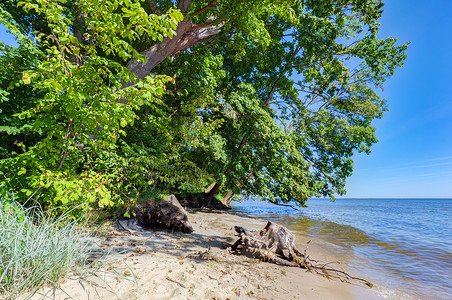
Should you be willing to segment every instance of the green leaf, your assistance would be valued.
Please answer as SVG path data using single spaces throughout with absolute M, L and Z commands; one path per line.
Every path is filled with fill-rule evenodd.
M 30 84 L 31 82 L 31 75 L 29 73 L 25 72 L 23 72 L 22 79 L 23 83 L 26 84 Z

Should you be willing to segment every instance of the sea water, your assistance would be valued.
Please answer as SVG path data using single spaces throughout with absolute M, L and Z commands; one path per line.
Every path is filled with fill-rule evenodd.
M 336 199 L 335 203 L 327 199 L 311 199 L 307 201 L 308 207 L 297 210 L 288 207 L 278 206 L 265 202 L 247 200 L 233 203 L 235 210 L 257 215 L 279 223 L 316 241 L 326 243 L 335 255 L 347 258 L 347 270 L 356 276 L 370 278 L 378 287 L 380 295 L 389 298 L 442 299 L 452 299 L 452 199 Z

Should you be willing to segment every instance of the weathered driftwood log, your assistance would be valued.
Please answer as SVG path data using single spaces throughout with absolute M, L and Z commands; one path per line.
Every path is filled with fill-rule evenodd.
M 289 266 L 298 266 L 303 263 L 303 255 L 295 248 L 295 236 L 285 227 L 272 222 L 268 222 L 264 229 L 260 231 L 249 231 L 239 226 L 235 226 L 235 230 L 240 238 L 232 247 L 233 250 L 239 250 L 241 254 L 266 261 Z
M 270 262 L 286 266 L 306 268 L 308 270 L 329 278 L 335 278 L 345 282 L 350 282 L 355 281 L 366 284 L 371 287 L 372 283 L 364 279 L 354 277 L 343 271 L 329 267 L 330 263 L 321 263 L 315 260 L 311 260 L 306 253 L 308 245 L 312 241 L 309 241 L 303 254 L 295 248 L 295 236 L 285 227 L 269 221 L 263 230 L 257 231 L 249 231 L 239 226 L 235 226 L 235 230 L 240 238 L 232 245 L 231 249 L 242 254 Z
M 169 195 L 166 199 L 160 200 L 150 199 L 143 202 L 133 209 L 134 216 L 142 225 L 150 227 L 162 227 L 187 233 L 193 233 L 193 228 L 188 218 L 187 213 L 183 207 L 180 204 L 174 195 Z

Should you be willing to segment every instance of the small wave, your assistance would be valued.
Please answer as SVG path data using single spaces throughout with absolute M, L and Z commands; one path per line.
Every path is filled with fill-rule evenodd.
M 446 209 L 452 200 L 436 202 L 432 200 L 401 201 L 393 199 L 365 200 L 354 199 L 341 202 L 338 206 L 325 200 L 312 202 L 308 209 L 300 211 L 268 204 L 257 203 L 241 205 L 238 209 L 278 222 L 292 230 L 310 238 L 323 242 L 339 257 L 346 257 L 352 271 L 373 279 L 381 288 L 381 297 L 395 299 L 443 299 L 452 293 L 452 284 L 449 277 L 452 272 L 452 254 L 448 250 L 452 249 L 451 241 L 445 239 L 451 233 L 452 211 Z M 441 227 L 439 231 L 434 228 Z M 430 222 L 434 218 L 435 222 Z

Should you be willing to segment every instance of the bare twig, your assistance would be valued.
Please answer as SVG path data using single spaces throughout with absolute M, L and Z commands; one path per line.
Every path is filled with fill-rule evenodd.
M 119 221 L 118 219 L 116 222 L 122 229 L 130 234 L 132 233 L 129 229 L 125 228 Z
M 58 172 L 62 168 L 64 161 L 68 153 L 68 148 L 70 139 L 69 138 L 70 132 L 73 125 L 73 123 L 71 119 L 68 119 L 68 123 L 66 137 L 65 135 L 66 141 L 65 150 L 64 150 L 62 158 L 58 167 L 57 170 Z

